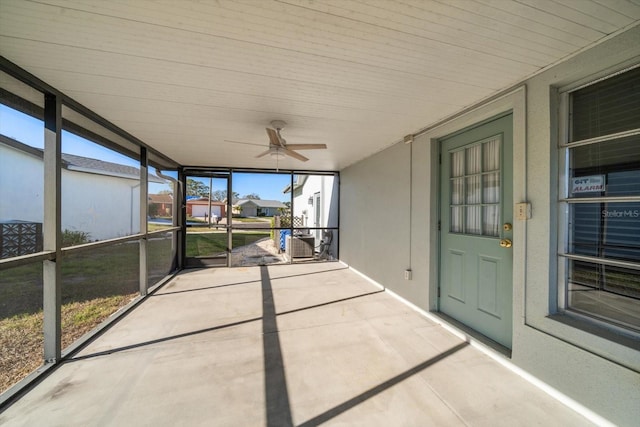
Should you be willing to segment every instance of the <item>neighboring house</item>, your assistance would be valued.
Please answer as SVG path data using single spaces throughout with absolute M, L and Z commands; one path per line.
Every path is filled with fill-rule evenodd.
M 302 218 L 303 227 L 309 227 L 309 233 L 315 237 L 314 247 L 321 251 L 321 243 L 323 242 L 329 245 L 327 255 L 335 256 L 337 252 L 337 239 L 334 235 L 338 230 L 326 230 L 330 228 L 338 228 L 338 178 L 333 175 L 295 175 L 293 186 L 287 185 L 282 192 L 289 195 L 293 190 L 293 218 Z
M 187 214 L 188 216 L 197 217 L 205 217 L 205 213 L 208 217 L 211 211 L 211 215 L 219 218 L 226 217 L 226 202 L 220 201 L 211 200 L 211 210 L 209 211 L 209 198 L 193 198 L 187 200 L 186 206 Z
M 101 240 L 125 236 L 139 232 L 140 172 L 136 167 L 109 162 L 63 153 L 61 179 L 62 230 L 75 231 L 89 233 L 89 240 Z M 0 134 L 0 180 L 3 184 L 0 189 L 0 221 L 18 220 L 39 223 L 43 223 L 44 211 L 44 178 L 43 151 Z M 149 182 L 164 183 L 165 181 L 153 174 L 149 174 Z
M 149 194 L 148 197 L 149 211 L 151 216 L 169 216 L 172 214 L 173 200 L 173 196 L 170 194 Z
M 274 200 L 244 199 L 238 199 L 233 207 L 233 211 L 243 217 L 272 216 L 279 214 L 279 209 L 286 209 L 286 205 L 281 202 Z
M 295 175 L 293 187 L 293 217 L 302 217 L 304 227 L 315 228 L 337 227 L 338 221 L 338 214 L 337 210 L 338 202 L 337 179 L 332 175 Z M 292 191 L 291 185 L 287 185 L 283 190 L 286 195 Z

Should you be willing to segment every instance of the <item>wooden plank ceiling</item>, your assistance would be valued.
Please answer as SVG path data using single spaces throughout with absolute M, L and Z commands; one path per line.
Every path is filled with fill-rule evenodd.
M 289 143 L 325 143 L 329 149 L 302 152 L 311 159 L 304 164 L 292 158 L 279 162 L 278 167 L 314 170 L 339 170 L 398 141 L 403 137 L 462 109 L 619 30 L 636 24 L 640 18 L 640 0 L 212 0 L 208 1 L 146 0 L 0 0 L 0 53 L 181 164 L 276 168 L 273 157 L 255 158 L 269 144 L 265 128 L 275 118 L 289 123 L 283 134 Z M 264 147 L 227 141 L 264 144 Z

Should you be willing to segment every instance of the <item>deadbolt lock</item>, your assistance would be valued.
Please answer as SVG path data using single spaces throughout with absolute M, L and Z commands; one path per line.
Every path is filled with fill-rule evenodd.
M 510 223 L 504 223 L 503 228 L 504 231 L 511 231 L 512 229 L 512 224 Z
M 509 248 L 512 247 L 512 241 L 509 239 L 501 239 L 500 242 L 500 246 L 505 248 Z

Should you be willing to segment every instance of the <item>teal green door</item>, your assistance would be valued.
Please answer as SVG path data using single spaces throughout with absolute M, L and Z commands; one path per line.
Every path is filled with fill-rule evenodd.
M 512 333 L 512 250 L 510 246 L 513 235 L 511 230 L 513 205 L 512 196 L 512 116 L 508 115 L 491 121 L 441 140 L 440 237 L 440 287 L 439 310 L 506 347 L 511 348 Z

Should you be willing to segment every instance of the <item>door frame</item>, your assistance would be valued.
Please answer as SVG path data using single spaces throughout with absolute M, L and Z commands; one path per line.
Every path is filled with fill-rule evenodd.
M 226 180 L 226 188 L 227 194 L 231 194 L 232 184 L 232 173 L 213 169 L 202 168 L 202 169 L 189 170 L 181 172 L 183 177 L 182 184 L 184 190 L 182 195 L 183 199 L 183 215 L 181 252 L 182 254 L 182 268 L 208 268 L 231 267 L 231 259 L 232 237 L 231 232 L 232 200 L 227 197 L 226 214 L 226 221 L 224 226 L 216 225 L 216 230 L 220 227 L 225 227 L 226 233 L 227 248 L 225 252 L 224 264 L 209 260 L 222 259 L 219 257 L 187 257 L 186 251 L 187 241 L 187 216 L 186 187 L 187 179 L 191 177 L 209 179 L 213 182 L 213 179 L 222 179 Z M 213 190 L 210 184 L 210 191 L 214 191 Z M 209 221 L 211 221 L 211 217 L 209 213 Z
M 445 227 L 448 222 L 442 218 L 444 209 L 438 209 L 438 216 L 438 283 L 437 304 L 438 312 L 451 318 L 477 333 L 503 346 L 510 351 L 512 347 L 513 335 L 513 316 L 514 312 L 513 297 L 509 304 L 511 313 L 506 317 L 511 321 L 509 345 L 501 342 L 479 331 L 483 328 L 477 328 L 462 320 L 444 312 L 442 306 L 444 296 L 442 291 L 443 240 L 443 236 L 446 232 Z M 508 191 L 512 182 L 513 169 L 512 165 L 513 159 L 503 158 L 504 153 L 510 153 L 513 148 L 513 136 L 510 141 L 510 147 L 506 147 L 505 127 L 501 126 L 494 132 L 489 131 L 483 138 L 470 140 L 453 151 L 463 150 L 470 145 L 476 145 L 499 136 L 501 141 L 500 152 L 501 163 L 500 168 L 500 188 Z M 509 123 L 513 128 L 513 115 L 511 111 L 507 111 L 450 134 L 438 139 L 438 164 L 439 184 L 443 184 L 442 179 L 448 157 L 447 152 L 444 148 L 445 144 L 453 138 L 459 137 L 468 138 L 469 133 L 506 118 L 510 117 Z M 506 222 L 513 223 L 513 213 L 505 217 L 504 214 L 513 210 L 513 206 L 504 208 L 504 199 L 507 194 L 501 192 L 500 201 L 500 220 L 498 225 L 500 230 L 498 236 L 493 237 L 496 242 L 503 237 L 502 224 Z M 443 208 L 443 200 L 449 200 L 443 192 L 443 186 L 440 185 L 437 196 L 439 208 Z M 513 273 L 511 278 L 507 279 L 513 296 Z M 486 239 L 486 235 L 481 234 L 476 236 L 468 235 L 471 239 L 475 238 Z M 511 248 L 511 272 L 513 272 L 514 262 Z M 509 177 L 504 176 L 510 170 Z M 511 167 L 506 167 L 509 162 Z M 490 243 L 484 241 L 485 245 Z M 509 181 L 509 186 L 505 184 Z M 472 313 L 466 313 L 473 316 Z
M 452 135 L 491 120 L 497 117 L 509 114 L 513 114 L 513 156 L 511 160 L 513 165 L 513 204 L 527 201 L 526 135 L 526 103 L 527 99 L 526 86 L 520 86 L 500 96 L 486 100 L 483 104 L 465 110 L 426 130 L 422 133 L 429 143 L 430 170 L 428 178 L 430 217 L 428 227 L 429 240 L 428 271 L 429 276 L 428 311 L 439 312 L 439 302 L 438 291 L 440 283 L 440 233 L 438 226 L 440 219 L 440 139 Z M 515 348 L 518 327 L 525 323 L 526 309 L 526 237 L 527 221 L 513 219 L 513 252 L 512 281 L 513 285 L 512 306 L 512 332 L 513 340 L 512 347 Z

